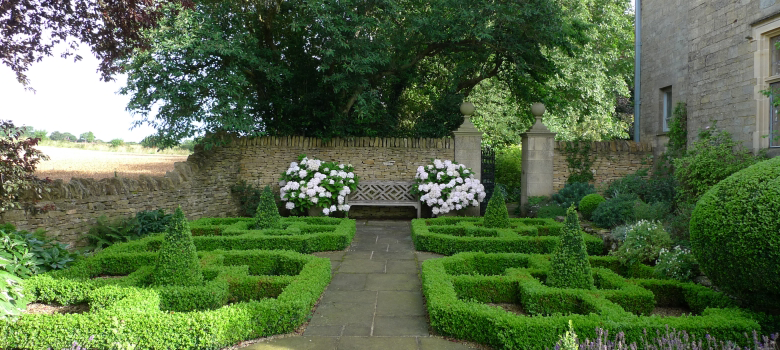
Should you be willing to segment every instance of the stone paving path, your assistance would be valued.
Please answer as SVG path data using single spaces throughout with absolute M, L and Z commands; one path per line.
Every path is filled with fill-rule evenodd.
M 411 239 L 410 221 L 358 221 L 356 235 L 351 246 L 344 252 L 326 252 L 313 254 L 318 256 L 331 258 L 333 277 L 302 336 L 294 336 L 257 343 L 245 348 L 253 350 L 288 349 L 339 350 L 358 349 L 365 350 L 374 349 L 423 350 L 470 349 L 470 347 L 430 335 L 419 275 L 419 263 L 438 255 L 415 251 Z

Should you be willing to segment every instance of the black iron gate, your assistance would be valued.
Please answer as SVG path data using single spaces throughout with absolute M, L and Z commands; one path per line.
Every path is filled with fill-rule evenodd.
M 480 205 L 480 215 L 484 216 L 488 202 L 492 195 L 495 187 L 495 151 L 489 147 L 483 147 L 481 153 L 481 183 L 484 185 L 486 194 L 485 200 Z

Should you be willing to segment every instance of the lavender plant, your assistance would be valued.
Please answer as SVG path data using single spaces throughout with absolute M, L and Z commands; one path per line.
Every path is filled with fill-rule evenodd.
M 651 337 L 645 329 L 644 334 L 638 345 L 638 342 L 627 343 L 623 332 L 618 333 L 611 339 L 608 331 L 600 328 L 596 329 L 598 337 L 592 340 L 587 338 L 577 342 L 577 350 L 600 350 L 627 349 L 634 350 L 638 349 L 655 350 L 772 350 L 778 349 L 778 333 L 770 336 L 761 336 L 754 330 L 751 336 L 746 333 L 744 335 L 750 344 L 752 341 L 752 346 L 741 347 L 731 340 L 719 340 L 708 334 L 702 339 L 697 339 L 695 335 L 690 335 L 684 331 L 679 331 L 667 325 L 665 332 L 657 331 L 655 337 Z M 571 339 L 578 340 L 570 322 L 570 329 L 555 345 L 553 349 L 558 350 L 566 350 L 571 348 Z

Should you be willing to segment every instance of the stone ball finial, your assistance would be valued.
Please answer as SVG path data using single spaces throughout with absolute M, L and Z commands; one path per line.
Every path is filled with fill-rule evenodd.
M 533 103 L 531 107 L 532 114 L 537 117 L 541 116 L 545 113 L 546 109 L 545 105 L 543 103 L 537 102 L 538 103 Z
M 463 115 L 468 116 L 472 115 L 473 114 L 475 110 L 475 106 L 470 102 L 465 102 L 460 105 L 460 111 Z

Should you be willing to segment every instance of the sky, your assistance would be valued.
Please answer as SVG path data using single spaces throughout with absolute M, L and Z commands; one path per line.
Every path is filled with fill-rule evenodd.
M 129 130 L 136 118 L 125 110 L 129 97 L 118 94 L 118 90 L 124 85 L 125 76 L 117 76 L 117 81 L 107 82 L 101 81 L 97 70 L 99 62 L 85 45 L 81 45 L 79 53 L 83 56 L 82 60 L 74 63 L 72 58 L 64 59 L 58 56 L 61 51 L 54 49 L 54 56 L 47 57 L 31 66 L 27 73 L 31 85 L 37 92 L 26 91 L 23 85 L 17 82 L 15 75 L 8 66 L 0 63 L 0 119 L 13 121 L 16 126 L 32 126 L 37 130 L 44 129 L 49 134 L 54 131 L 69 132 L 78 137 L 81 133 L 92 131 L 97 138 L 106 141 L 119 138 L 127 142 L 138 142 L 155 131 L 152 127 L 144 126 Z

